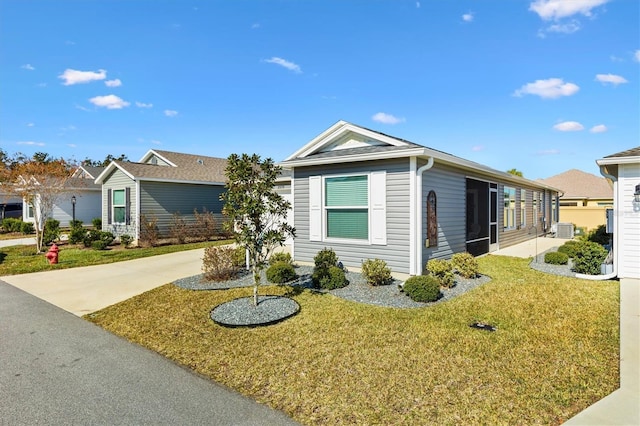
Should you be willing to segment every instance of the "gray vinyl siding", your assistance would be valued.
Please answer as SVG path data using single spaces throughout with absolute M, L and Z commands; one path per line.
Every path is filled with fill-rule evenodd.
M 423 173 L 422 197 L 420 209 L 422 224 L 422 235 L 418 243 L 425 247 L 427 235 L 426 203 L 428 192 L 432 190 L 436 193 L 438 233 L 438 243 L 437 247 L 424 248 L 423 251 L 421 268 L 424 270 L 429 259 L 448 259 L 455 253 L 466 251 L 466 203 L 465 199 L 466 189 L 466 176 L 459 171 L 436 163 L 432 168 Z
M 137 205 L 136 182 L 120 170 L 116 168 L 111 175 L 106 178 L 102 186 L 102 230 L 111 232 L 117 237 L 126 234 L 136 238 L 138 235 L 136 231 L 137 217 L 137 213 L 135 207 Z M 130 198 L 131 202 L 130 211 L 130 225 L 120 224 L 108 224 L 109 211 L 108 190 L 120 190 L 130 187 Z
M 70 222 L 73 218 L 73 206 L 70 198 L 75 194 L 76 200 L 75 216 L 77 220 L 82 221 L 84 226 L 91 225 L 94 218 L 101 218 L 102 210 L 101 192 L 99 189 L 90 191 L 86 189 L 63 193 L 57 200 L 53 210 L 52 217 L 60 222 L 60 227 L 65 227 L 69 226 Z
M 533 187 L 524 187 L 509 183 L 498 183 L 498 242 L 500 248 L 504 248 L 526 241 L 544 233 L 542 226 L 542 219 L 538 222 L 536 227 L 533 226 L 533 192 L 537 191 L 544 195 L 544 200 L 543 202 L 545 213 L 538 206 L 539 217 L 545 217 L 547 221 L 547 228 L 550 228 L 551 210 L 551 204 L 556 194 L 544 189 L 537 189 Z M 517 225 L 515 229 L 504 229 L 504 186 L 512 187 L 516 189 L 516 223 Z M 520 196 L 522 188 L 527 191 L 527 201 L 526 205 L 527 213 L 526 222 L 524 226 L 520 223 Z
M 334 250 L 342 263 L 348 267 L 360 267 L 363 260 L 377 258 L 385 260 L 393 271 L 409 273 L 409 186 L 409 160 L 405 159 L 374 162 L 365 162 L 314 167 L 296 168 L 294 172 L 294 225 L 296 229 L 295 248 L 295 260 L 302 262 L 312 262 L 315 255 L 322 249 L 326 247 Z M 349 173 L 368 173 L 374 171 L 386 171 L 386 211 L 387 245 L 370 245 L 366 243 L 354 243 L 315 241 L 309 241 L 309 176 L 331 175 Z
M 203 214 L 205 209 L 215 215 L 219 226 L 223 225 L 221 212 L 224 203 L 220 199 L 220 194 L 224 191 L 224 187 L 209 185 L 141 181 L 140 186 L 140 212 L 150 219 L 157 219 L 157 225 L 161 236 L 168 236 L 174 213 L 179 213 L 187 223 L 195 222 L 194 209 Z

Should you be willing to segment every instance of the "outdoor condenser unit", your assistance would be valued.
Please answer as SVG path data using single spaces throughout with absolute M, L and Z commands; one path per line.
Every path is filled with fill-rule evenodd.
M 558 223 L 557 226 L 557 230 L 556 237 L 559 238 L 568 239 L 572 239 L 574 236 L 574 227 L 572 223 Z

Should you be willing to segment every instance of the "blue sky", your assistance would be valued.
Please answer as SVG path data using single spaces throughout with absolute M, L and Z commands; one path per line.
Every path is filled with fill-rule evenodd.
M 366 0 L 102 1 L 47 1 L 3 0 L 0 4 L 0 147 L 10 154 L 46 152 L 56 157 L 102 160 L 107 154 L 138 160 L 149 148 L 223 157 L 235 152 L 257 153 L 279 162 L 340 119 L 485 164 L 502 171 L 515 167 L 532 179 L 549 177 L 574 167 L 598 175 L 595 159 L 640 145 L 640 3 L 636 0 Z

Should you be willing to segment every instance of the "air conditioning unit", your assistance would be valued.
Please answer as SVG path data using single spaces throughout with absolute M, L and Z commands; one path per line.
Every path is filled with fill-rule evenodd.
M 557 228 L 556 237 L 559 238 L 568 239 L 572 239 L 574 236 L 574 225 L 571 223 L 559 223 L 557 224 Z

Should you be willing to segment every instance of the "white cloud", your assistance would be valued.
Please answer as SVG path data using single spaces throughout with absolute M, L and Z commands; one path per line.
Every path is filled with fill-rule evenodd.
M 555 33 L 561 33 L 570 34 L 579 31 L 581 27 L 580 22 L 576 20 L 572 20 L 571 22 L 565 23 L 552 24 L 543 30 L 541 30 L 542 32 Z M 541 35 L 540 31 L 538 34 Z
M 115 79 L 113 80 L 109 80 L 105 81 L 105 85 L 108 87 L 118 87 L 122 85 L 122 83 L 120 79 Z
M 261 27 L 262 26 L 258 23 L 253 23 L 255 24 L 252 24 L 251 28 L 253 29 L 257 29 Z
M 640 62 L 640 49 L 639 49 L 634 52 L 634 57 L 635 61 Z
M 153 104 L 149 103 L 145 103 L 136 101 L 135 104 L 137 107 L 142 108 L 149 108 L 153 107 Z
M 589 130 L 592 133 L 603 133 L 607 131 L 608 131 L 608 129 L 605 125 L 601 124 L 593 127 Z
M 372 120 L 378 122 L 385 124 L 392 124 L 392 125 L 407 121 L 404 119 L 406 118 L 398 118 L 392 115 L 382 112 L 378 112 L 372 116 Z
M 421 6 L 421 4 L 418 0 L 418 2 L 416 2 L 416 8 L 418 8 L 418 10 Z
M 164 115 L 168 117 L 174 117 L 178 115 L 178 111 L 172 110 L 164 110 Z
M 527 83 L 513 93 L 513 96 L 520 97 L 527 94 L 540 96 L 542 98 L 548 98 L 552 99 L 564 96 L 571 96 L 579 91 L 579 86 L 572 83 L 565 83 L 563 79 L 559 78 L 552 78 L 544 80 L 537 80 L 532 83 Z
M 76 148 L 78 146 L 75 144 L 67 144 L 68 147 L 72 148 Z
M 41 142 L 29 141 L 20 141 L 16 143 L 19 145 L 38 146 L 45 146 L 45 143 Z
M 47 87 L 47 83 L 43 83 L 45 82 L 37 84 L 37 88 L 38 87 L 42 88 Z
M 300 66 L 294 63 L 278 57 L 272 57 L 271 59 L 265 60 L 265 62 L 270 63 L 276 64 L 288 69 L 296 73 L 302 73 Z
M 91 71 L 82 71 L 70 69 L 66 69 L 58 78 L 64 80 L 63 85 L 68 85 L 81 84 L 88 83 L 92 81 L 103 80 L 106 78 L 106 70 L 102 70 L 102 69 L 97 72 Z
M 157 140 L 151 140 L 150 142 L 155 145 L 162 145 L 162 142 Z
M 578 122 L 572 121 L 566 121 L 557 124 L 553 126 L 553 129 L 564 132 L 573 131 L 580 131 L 584 129 L 584 126 Z
M 476 145 L 472 147 L 472 151 L 477 152 L 484 150 L 486 148 L 482 145 Z
M 471 12 L 464 14 L 462 16 L 463 21 L 468 22 L 472 22 L 474 19 L 474 14 Z
M 561 152 L 557 149 L 550 149 L 546 150 L 542 150 L 537 152 L 538 155 L 556 155 L 560 153 Z
M 97 96 L 90 99 L 89 98 L 89 102 L 99 107 L 104 107 L 108 109 L 121 109 L 130 105 L 130 103 L 125 101 L 119 97 L 115 95 L 107 95 L 105 96 Z
M 578 14 L 581 14 L 585 16 L 592 16 L 592 10 L 595 8 L 607 3 L 610 0 L 536 0 L 529 4 L 529 10 L 538 14 L 541 19 L 546 20 L 557 20 Z
M 27 123 L 26 126 L 29 127 L 34 127 L 35 125 L 35 123 L 29 122 L 31 123 Z
M 34 68 L 31 64 L 25 64 L 21 66 L 21 68 L 27 70 L 31 71 L 35 70 L 35 66 Z
M 610 83 L 611 84 L 616 85 L 625 83 L 629 82 L 626 79 L 621 76 L 610 74 L 597 74 L 596 77 L 596 81 L 598 81 L 604 84 Z

